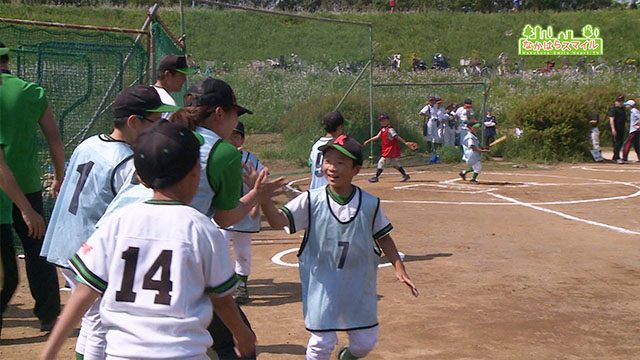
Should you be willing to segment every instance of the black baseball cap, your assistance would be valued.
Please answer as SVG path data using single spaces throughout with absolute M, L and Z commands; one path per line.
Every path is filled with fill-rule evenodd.
M 330 148 L 334 148 L 346 156 L 350 158 L 356 162 L 356 164 L 361 165 L 363 164 L 362 145 L 354 139 L 348 136 L 343 134 L 336 138 L 334 141 L 327 144 L 319 147 L 319 150 L 323 153 Z
M 389 115 L 385 113 L 380 113 L 378 116 L 378 120 L 389 119 L 390 119 Z
M 204 80 L 201 80 L 197 82 L 192 84 L 187 90 L 186 94 L 185 95 L 185 99 L 189 99 L 189 101 L 185 100 L 185 106 L 195 106 L 196 104 L 196 99 L 203 94 L 203 88 L 202 83 L 203 85 Z
M 182 55 L 167 55 L 162 58 L 158 67 L 158 71 L 176 71 L 185 74 L 194 74 L 198 71 L 196 69 L 188 67 L 186 57 Z
M 151 86 L 143 85 L 136 85 L 120 92 L 115 99 L 112 109 L 114 118 L 121 118 L 128 117 L 132 115 L 138 115 L 143 116 L 148 112 L 173 112 L 179 110 L 179 106 L 164 104 L 155 88 Z
M 243 137 L 245 134 L 245 128 L 243 123 L 239 121 L 234 131 L 240 133 Z
M 153 189 L 161 189 L 171 186 L 183 179 L 199 161 L 199 154 L 200 142 L 191 130 L 176 123 L 162 120 L 156 122 L 138 136 L 134 149 L 134 163 L 137 173 L 144 184 Z
M 229 84 L 221 80 L 209 77 L 202 81 L 202 94 L 197 97 L 196 104 L 198 106 L 206 105 L 215 106 L 220 106 L 224 107 L 228 106 L 232 106 L 236 107 L 239 116 L 246 113 L 253 114 L 253 112 L 237 104 L 237 101 L 233 90 Z
M 347 126 L 349 123 L 342 115 L 339 111 L 333 111 L 325 114 L 322 121 L 323 127 L 327 130 L 335 131 L 340 125 Z

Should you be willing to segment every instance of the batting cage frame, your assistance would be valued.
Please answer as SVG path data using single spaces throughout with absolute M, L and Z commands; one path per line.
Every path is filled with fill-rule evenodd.
M 19 19 L 0 18 L 0 39 L 11 49 L 10 64 L 16 76 L 42 86 L 52 107 L 60 131 L 67 159 L 79 143 L 87 137 L 96 133 L 109 132 L 112 126 L 112 117 L 109 111 L 117 94 L 124 88 L 138 84 L 148 84 L 155 79 L 157 64 L 162 56 L 169 53 L 185 54 L 184 44 L 176 39 L 158 15 L 159 6 L 155 4 L 146 10 L 146 18 L 140 29 L 60 23 Z M 45 214 L 47 219 L 53 206 L 50 189 L 53 177 L 53 169 L 44 137 L 39 133 L 37 140 L 37 156 L 41 167 Z

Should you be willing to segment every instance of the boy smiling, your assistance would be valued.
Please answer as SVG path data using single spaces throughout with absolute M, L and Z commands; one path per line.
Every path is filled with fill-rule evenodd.
M 398 280 L 406 284 L 417 297 L 418 291 L 408 276 L 390 234 L 393 228 L 380 207 L 380 199 L 351 184 L 353 177 L 358 174 L 362 165 L 362 146 L 354 139 L 341 135 L 332 142 L 319 148 L 324 153 L 323 170 L 329 185 L 305 192 L 290 202 L 278 212 L 272 201 L 264 200 L 261 205 L 272 228 L 283 229 L 290 234 L 305 228 L 305 234 L 298 253 L 305 326 L 312 334 L 307 345 L 306 360 L 328 359 L 337 342 L 336 331 L 347 331 L 350 345 L 339 350 L 338 359 L 355 359 L 363 357 L 372 351 L 377 342 L 379 329 L 377 315 L 376 276 L 381 249 L 394 266 Z

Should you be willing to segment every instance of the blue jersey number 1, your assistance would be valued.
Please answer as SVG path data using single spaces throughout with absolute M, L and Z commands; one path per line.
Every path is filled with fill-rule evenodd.
M 73 195 L 71 201 L 68 211 L 75 215 L 77 214 L 79 202 L 79 197 L 88 179 L 90 173 L 95 162 L 90 161 L 88 162 L 77 166 L 76 170 L 79 174 L 80 172 L 80 176 Z

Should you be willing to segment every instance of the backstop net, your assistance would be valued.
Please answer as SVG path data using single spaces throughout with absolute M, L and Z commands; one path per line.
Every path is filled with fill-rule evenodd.
M 13 74 L 27 81 L 36 83 L 44 87 L 59 126 L 67 158 L 80 141 L 91 135 L 102 132 L 109 132 L 112 127 L 112 118 L 110 107 L 115 97 L 122 89 L 135 84 L 144 83 L 148 62 L 147 56 L 148 36 L 145 31 L 121 29 L 110 30 L 70 25 L 38 23 L 11 19 L 0 19 L 0 39 L 12 50 L 10 54 L 10 68 Z M 42 165 L 43 185 L 45 192 L 45 212 L 49 214 L 53 204 L 48 190 L 53 171 L 46 142 L 41 134 L 38 143 L 39 160 Z

